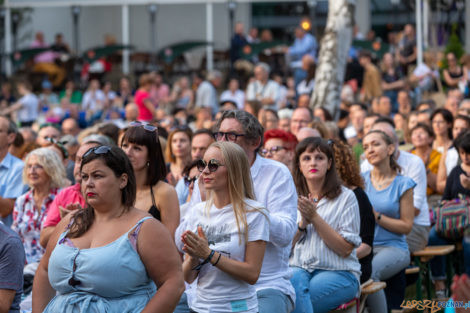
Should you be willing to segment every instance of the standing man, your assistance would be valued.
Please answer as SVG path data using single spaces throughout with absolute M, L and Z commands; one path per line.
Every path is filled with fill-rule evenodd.
M 261 271 L 259 278 L 255 286 L 257 290 L 258 297 L 259 313 L 284 313 L 292 311 L 295 300 L 295 292 L 290 282 L 291 275 L 288 263 L 293 237 L 296 231 L 297 209 L 297 194 L 293 179 L 287 167 L 279 162 L 263 158 L 256 153 L 260 147 L 263 136 L 263 128 L 257 119 L 247 112 L 238 110 L 230 110 L 223 113 L 216 126 L 217 130 L 215 137 L 217 141 L 229 141 L 238 144 L 246 153 L 251 166 L 251 173 L 256 199 L 269 211 L 270 229 L 270 238 L 267 244 Z M 200 202 L 200 195 L 198 184 L 195 184 L 191 201 L 195 203 Z M 177 232 L 185 230 L 179 228 Z
M 16 198 L 23 194 L 25 189 L 22 180 L 23 162 L 19 159 L 15 157 L 8 152 L 9 146 L 14 143 L 17 131 L 16 125 L 10 120 L 0 115 L 0 221 L 3 221 L 6 226 L 10 227 L 12 223 L 12 218 L 11 214 L 13 210 Z
M 294 78 L 296 87 L 305 77 L 307 73 L 302 68 L 302 57 L 306 55 L 310 55 L 315 61 L 317 53 L 318 45 L 315 37 L 300 27 L 295 28 L 295 36 L 296 38 L 292 46 L 291 46 L 286 49 L 286 53 L 290 61 L 290 65 L 294 72 Z

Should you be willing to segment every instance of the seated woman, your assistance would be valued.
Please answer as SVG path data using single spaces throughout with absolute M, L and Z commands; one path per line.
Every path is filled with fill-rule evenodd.
M 46 252 L 37 270 L 33 287 L 33 312 L 156 312 L 172 312 L 184 289 L 180 258 L 170 235 L 163 225 L 147 213 L 134 207 L 136 192 L 136 181 L 131 163 L 123 151 L 117 147 L 101 146 L 92 148 L 85 153 L 81 166 L 81 189 L 87 203 L 87 207 L 65 217 L 58 225 L 48 244 Z
M 295 146 L 298 144 L 297 139 L 292 133 L 284 131 L 280 129 L 272 129 L 264 132 L 264 143 L 263 147 L 260 151 L 261 156 L 278 161 L 286 165 L 292 173 Z
M 451 112 L 443 108 L 439 108 L 433 112 L 431 116 L 432 126 L 435 137 L 432 146 L 433 148 L 442 154 L 446 150 L 451 147 L 452 143 L 452 133 L 453 117 Z
M 67 181 L 64 167 L 57 153 L 48 148 L 39 148 L 29 153 L 26 158 L 23 173 L 23 179 L 24 183 L 30 186 L 30 190 L 16 199 L 13 214 L 13 220 L 12 229 L 19 234 L 25 248 L 26 260 L 27 264 L 39 262 L 45 251 L 40 244 L 40 233 L 42 228 L 42 224 L 49 210 L 51 204 L 60 189 L 66 185 Z
M 191 310 L 199 313 L 204 312 L 258 312 L 258 301 L 254 285 L 259 278 L 267 240 L 269 239 L 269 224 L 267 212 L 259 203 L 254 201 L 254 195 L 248 159 L 243 149 L 236 144 L 228 142 L 218 142 L 211 145 L 198 165 L 209 199 L 192 207 L 192 213 L 178 229 L 177 243 L 185 254 L 183 269 L 186 282 L 191 283 L 197 278 L 197 289 L 195 298 L 190 305 Z
M 410 131 L 411 139 L 412 143 L 414 147 L 410 152 L 420 157 L 425 165 L 426 169 L 427 185 L 427 189 L 428 203 L 430 200 L 429 196 L 438 194 L 437 189 L 436 181 L 439 163 L 441 158 L 441 153 L 440 153 L 432 148 L 432 144 L 434 136 L 432 129 L 427 124 L 419 123 Z
M 470 197 L 470 130 L 466 130 L 458 136 L 454 143 L 454 145 L 458 151 L 461 164 L 454 167 L 447 179 L 445 189 L 441 200 L 451 200 L 466 197 Z M 446 262 L 445 257 L 434 257 L 430 262 L 432 275 L 436 292 L 436 297 L 445 298 L 446 296 L 445 284 L 446 272 Z M 456 243 L 454 241 L 444 238 L 437 233 L 434 226 L 431 230 L 429 237 L 429 245 L 443 245 Z M 468 256 L 470 252 L 470 245 L 466 240 L 462 240 L 461 239 L 464 251 L 464 264 L 467 273 L 470 273 L 470 258 Z
M 448 52 L 446 56 L 448 66 L 447 68 L 443 70 L 443 76 L 445 85 L 450 88 L 450 89 L 459 87 L 460 82 L 461 82 L 465 83 L 466 79 L 464 76 L 464 72 L 462 68 L 458 63 L 456 56 L 453 52 Z
M 446 181 L 448 176 L 455 166 L 457 166 L 459 158 L 458 152 L 454 145 L 448 149 L 449 150 L 444 151 L 440 161 L 437 176 L 436 188 L 439 193 L 443 193 L 446 185 Z M 454 120 L 452 130 L 452 137 L 456 138 L 464 131 L 470 128 L 470 117 L 463 115 L 458 115 Z
M 129 158 L 133 167 L 137 185 L 137 189 L 135 207 L 142 210 L 147 211 L 155 218 L 163 223 L 173 236 L 180 222 L 179 211 L 179 205 L 175 189 L 169 184 L 164 181 L 166 174 L 166 167 L 156 127 L 151 125 L 138 122 L 132 122 L 121 139 L 121 147 Z
M 310 137 L 301 141 L 297 147 L 294 162 L 294 179 L 299 196 L 298 207 L 300 214 L 299 219 L 298 230 L 294 238 L 290 265 L 293 271 L 291 280 L 296 292 L 295 312 L 327 312 L 354 298 L 359 291 L 360 265 L 356 256 L 356 249 L 361 245 L 361 239 L 359 235 L 360 225 L 360 216 L 358 204 L 354 193 L 342 185 L 337 174 L 333 150 L 324 139 L 316 137 Z
M 395 147 L 392 139 L 385 133 L 379 130 L 372 130 L 363 138 L 363 145 L 368 162 L 373 166 L 373 170 L 363 173 L 366 193 L 373 207 L 376 221 L 375 231 L 371 278 L 375 281 L 387 280 L 407 267 L 411 261 L 405 235 L 412 230 L 414 214 L 413 197 L 413 189 L 416 184 L 411 178 L 399 174 L 400 168 L 394 159 Z M 388 313 L 385 292 L 381 291 L 368 296 L 367 303 L 372 313 Z
M 369 280 L 372 268 L 372 251 L 375 226 L 375 218 L 373 212 L 372 206 L 364 190 L 364 181 L 361 175 L 359 166 L 350 147 L 340 141 L 330 141 L 334 152 L 335 163 L 336 163 L 339 176 L 345 186 L 353 191 L 358 202 L 360 215 L 360 235 L 362 242 L 356 251 L 357 257 L 361 265 L 361 273 L 360 282 L 361 284 Z
M 191 161 L 191 147 L 192 133 L 191 129 L 187 128 L 177 128 L 169 134 L 165 151 L 167 163 L 167 180 L 172 186 L 176 186 L 177 182 L 182 178 L 182 173 L 184 169 Z

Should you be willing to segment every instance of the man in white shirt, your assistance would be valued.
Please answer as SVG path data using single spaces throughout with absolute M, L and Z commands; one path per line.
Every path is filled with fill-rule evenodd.
M 270 67 L 265 63 L 261 62 L 256 65 L 254 70 L 254 74 L 255 80 L 248 85 L 246 93 L 246 100 L 249 101 L 257 100 L 261 102 L 262 105 L 277 110 L 280 90 L 280 87 L 278 83 L 274 81 L 269 79 Z
M 260 276 L 255 286 L 257 290 L 258 297 L 259 313 L 284 313 L 292 311 L 295 300 L 295 292 L 290 282 L 291 273 L 288 264 L 289 256 L 293 237 L 296 231 L 297 207 L 297 194 L 293 179 L 287 167 L 282 163 L 260 157 L 257 152 L 260 147 L 263 136 L 263 128 L 257 119 L 252 115 L 244 111 L 232 110 L 223 113 L 217 124 L 216 141 L 230 141 L 239 145 L 245 150 L 251 165 L 251 172 L 256 198 L 270 213 L 270 238 L 267 244 Z M 196 184 L 193 191 L 192 202 L 196 203 L 201 201 L 198 184 Z
M 372 127 L 372 130 L 379 130 L 384 132 L 393 139 L 396 149 L 396 154 L 395 156 L 398 164 L 402 169 L 401 174 L 410 177 L 417 184 L 413 191 L 413 196 L 415 211 L 415 218 L 412 230 L 407 236 L 407 241 L 410 252 L 414 252 L 423 249 L 427 244 L 430 227 L 430 223 L 429 212 L 426 194 L 426 188 L 427 184 L 426 171 L 424 164 L 420 158 L 410 153 L 398 150 L 398 139 L 393 125 L 389 119 L 379 118 Z M 372 166 L 365 159 L 361 165 L 361 172 L 365 172 L 372 169 Z
M 21 127 L 26 127 L 30 126 L 37 120 L 39 112 L 39 100 L 36 96 L 32 91 L 31 84 L 27 81 L 21 81 L 17 83 L 17 90 L 21 97 L 16 103 L 5 109 L 0 110 L 0 114 L 5 116 L 10 114 L 16 112 L 16 119 L 21 125 Z

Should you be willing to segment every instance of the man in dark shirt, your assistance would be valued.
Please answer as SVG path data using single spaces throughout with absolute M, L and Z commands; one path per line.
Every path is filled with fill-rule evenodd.
M 235 33 L 231 40 L 230 57 L 232 64 L 238 59 L 240 58 L 240 54 L 241 50 L 244 46 L 248 44 L 247 40 L 244 33 L 244 27 L 243 23 L 238 22 L 235 27 Z
M 21 296 L 23 289 L 23 267 L 25 263 L 25 254 L 23 245 L 19 236 L 0 221 L 0 312 L 19 313 L 20 308 Z

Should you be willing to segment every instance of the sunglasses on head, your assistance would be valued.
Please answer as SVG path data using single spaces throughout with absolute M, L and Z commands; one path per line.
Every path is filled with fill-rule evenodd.
M 111 151 L 111 147 L 107 146 L 97 146 L 99 147 L 94 147 L 89 149 L 83 156 L 83 159 L 92 153 L 93 153 L 97 155 L 101 154 L 105 154 Z
M 204 160 L 199 160 L 197 163 L 197 169 L 201 172 L 203 172 L 204 171 L 207 166 L 209 170 L 211 172 L 216 172 L 220 165 L 221 166 L 225 166 L 221 164 L 215 159 L 211 159 L 210 161 L 206 163 Z
M 198 178 L 197 174 L 196 176 L 195 176 L 191 178 L 188 176 L 184 176 L 184 182 L 187 187 L 188 187 L 192 184 L 191 183 L 195 182 Z
M 152 125 L 145 123 L 143 123 L 139 121 L 135 121 L 130 123 L 129 122 L 129 127 L 141 127 L 145 129 L 147 131 L 151 132 L 158 131 L 158 128 Z

